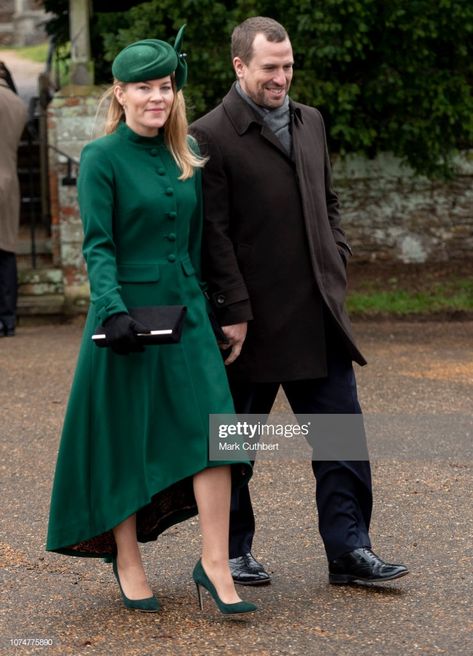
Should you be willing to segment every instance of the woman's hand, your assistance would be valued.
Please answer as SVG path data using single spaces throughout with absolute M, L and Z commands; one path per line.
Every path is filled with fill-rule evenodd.
M 228 339 L 229 344 L 231 347 L 230 355 L 224 360 L 226 366 L 234 362 L 240 354 L 247 332 L 247 321 L 242 323 L 225 326 L 222 326 L 222 329 Z M 222 345 L 225 350 L 229 349 L 229 345 Z
M 144 352 L 144 346 L 138 342 L 137 333 L 146 333 L 150 331 L 147 328 L 126 313 L 117 313 L 107 318 L 103 325 L 106 328 L 107 340 L 112 350 L 119 355 L 127 355 L 133 352 Z

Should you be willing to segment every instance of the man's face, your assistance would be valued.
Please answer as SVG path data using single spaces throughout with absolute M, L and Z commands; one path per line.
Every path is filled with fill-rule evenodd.
M 279 43 L 268 41 L 263 34 L 257 34 L 253 43 L 253 56 L 247 65 L 238 57 L 234 58 L 233 63 L 238 80 L 243 90 L 256 104 L 268 108 L 276 108 L 282 105 L 289 90 L 293 74 L 293 56 L 291 44 L 288 38 Z

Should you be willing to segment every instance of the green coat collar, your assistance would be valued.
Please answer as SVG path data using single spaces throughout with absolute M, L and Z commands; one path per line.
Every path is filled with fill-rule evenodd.
M 156 137 L 148 137 L 142 136 L 133 131 L 123 120 L 118 126 L 116 132 L 120 137 L 125 139 L 128 141 L 142 145 L 151 147 L 155 147 L 164 144 L 164 137 L 163 133 L 159 133 Z

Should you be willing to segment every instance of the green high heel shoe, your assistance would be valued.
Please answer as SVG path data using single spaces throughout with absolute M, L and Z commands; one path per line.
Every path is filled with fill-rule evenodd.
M 114 557 L 112 561 L 113 572 L 117 580 L 124 604 L 127 608 L 144 612 L 155 612 L 159 611 L 160 605 L 158 600 L 154 595 L 148 598 L 136 600 L 131 600 L 124 594 L 119 577 L 116 557 Z
M 193 571 L 193 579 L 196 585 L 200 610 L 203 610 L 203 601 L 201 587 L 203 587 L 209 592 L 221 613 L 228 615 L 241 614 L 255 612 L 258 608 L 256 605 L 250 602 L 241 601 L 234 603 L 224 603 L 220 598 L 214 586 L 208 577 L 203 567 L 200 558 Z

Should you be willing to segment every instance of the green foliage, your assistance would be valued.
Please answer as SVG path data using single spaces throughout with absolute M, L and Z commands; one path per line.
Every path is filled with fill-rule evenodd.
M 189 83 L 186 89 L 186 97 L 193 115 L 198 116 L 214 106 L 224 96 L 234 77 L 231 66 L 229 43 L 229 36 L 235 24 L 229 21 L 230 12 L 223 2 L 215 2 L 211 0 L 183 0 L 179 3 L 169 0 L 152 0 L 129 10 L 126 14 L 127 24 L 122 24 L 124 14 L 115 14 L 116 26 L 112 29 L 104 29 L 105 22 L 110 26 L 110 14 L 97 15 L 98 25 L 103 37 L 105 57 L 108 63 L 108 82 L 110 78 L 110 63 L 121 48 L 134 41 L 144 38 L 156 38 L 172 41 L 181 25 L 187 23 L 183 49 L 187 54 L 189 69 Z
M 69 0 L 43 0 L 44 11 L 49 13 L 51 17 L 47 22 L 45 26 L 47 34 L 48 34 L 54 39 L 57 44 L 66 44 L 69 40 L 69 27 L 68 18 Z
M 291 96 L 296 100 L 319 107 L 325 119 L 332 151 L 342 153 L 362 153 L 372 157 L 382 151 L 392 151 L 419 172 L 432 177 L 453 175 L 453 156 L 460 149 L 473 147 L 473 3 L 459 0 L 299 0 L 181 0 L 151 0 L 124 12 L 94 15 L 93 24 L 93 46 L 99 81 L 109 81 L 110 62 L 122 47 L 134 40 L 150 37 L 170 39 L 185 21 L 188 25 L 184 42 L 189 64 L 189 83 L 185 90 L 195 117 L 217 105 L 234 79 L 231 67 L 229 49 L 230 34 L 235 25 L 251 15 L 267 15 L 279 20 L 289 32 L 295 53 L 295 73 Z M 47 9 L 57 11 L 50 5 L 64 6 L 67 0 L 46 0 Z

